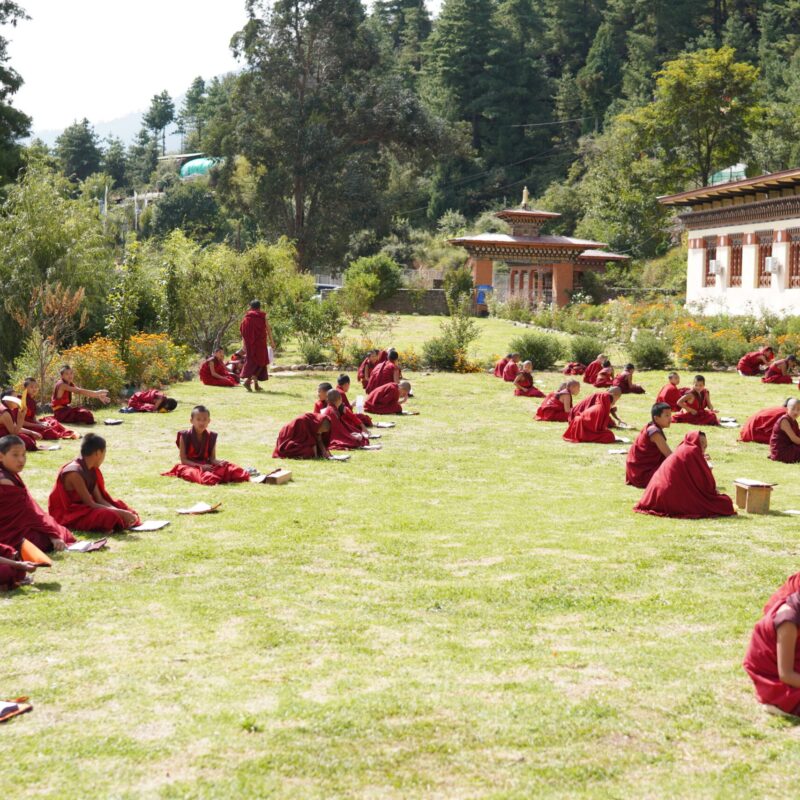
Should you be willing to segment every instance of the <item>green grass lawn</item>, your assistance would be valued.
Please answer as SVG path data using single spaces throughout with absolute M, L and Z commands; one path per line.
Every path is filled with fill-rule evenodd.
M 790 797 L 796 793 L 799 728 L 764 714 L 740 665 L 753 624 L 770 593 L 800 565 L 797 518 L 776 514 L 709 521 L 671 521 L 631 513 L 640 492 L 624 485 L 624 459 L 600 445 L 568 445 L 560 439 L 565 426 L 533 423 L 535 401 L 513 397 L 509 386 L 487 375 L 412 375 L 419 415 L 384 433 L 384 451 L 356 454 L 349 463 L 293 462 L 294 482 L 282 487 L 250 485 L 205 488 L 158 476 L 176 462 L 175 434 L 196 401 L 211 406 L 220 456 L 267 470 L 278 427 L 313 404 L 317 374 L 272 379 L 262 396 L 186 383 L 172 389 L 181 404 L 174 414 L 129 416 L 122 427 L 98 429 L 109 440 L 106 483 L 146 517 L 172 520 L 163 532 L 115 536 L 103 553 L 57 556 L 54 570 L 37 574 L 35 586 L 0 596 L 1 696 L 31 695 L 35 711 L 0 728 L 0 781 L 4 797 L 81 798 L 295 798 Z M 718 483 L 729 490 L 737 476 L 777 481 L 772 510 L 800 509 L 797 468 L 768 462 L 764 446 L 736 444 L 737 430 L 714 429 L 708 435 Z M 783 399 L 792 390 L 728 374 L 708 376 L 708 384 L 717 407 L 740 418 Z M 60 452 L 33 454 L 23 477 L 44 505 L 57 468 L 78 450 L 68 441 Z M 639 427 L 664 375 L 640 374 L 649 395 L 622 398 L 622 416 Z M 499 352 L 516 329 L 489 320 L 483 353 Z M 178 518 L 173 510 L 200 500 L 224 502 L 217 515 Z M 408 322 L 422 339 L 436 322 L 422 318 Z M 674 447 L 689 428 L 678 425 L 668 435 Z M 562 376 L 540 375 L 549 388 Z

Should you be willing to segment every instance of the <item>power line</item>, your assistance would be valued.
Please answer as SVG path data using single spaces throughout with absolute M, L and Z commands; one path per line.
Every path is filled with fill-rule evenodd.
M 525 124 L 517 124 L 511 125 L 508 127 L 517 128 L 524 128 L 539 127 L 553 125 L 563 125 L 575 122 L 583 121 L 591 119 L 594 119 L 594 116 L 585 116 L 585 117 L 566 120 L 546 122 Z

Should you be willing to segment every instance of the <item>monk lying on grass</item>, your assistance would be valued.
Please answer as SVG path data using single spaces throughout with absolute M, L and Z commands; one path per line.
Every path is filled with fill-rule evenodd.
M 683 395 L 690 391 L 688 388 L 682 388 L 679 386 L 680 382 L 680 377 L 678 372 L 671 372 L 668 376 L 668 382 L 659 392 L 656 399 L 657 403 L 667 403 L 673 412 L 678 412 L 681 410 L 678 402 Z
M 671 424 L 672 414 L 670 406 L 665 403 L 656 403 L 651 410 L 651 422 L 644 427 L 631 447 L 626 460 L 626 484 L 645 489 L 658 468 L 671 453 L 666 440 L 665 431 Z
M 752 416 L 746 421 L 740 432 L 739 440 L 743 442 L 752 442 L 769 445 L 775 423 L 784 416 L 791 398 L 787 398 L 783 405 L 763 409 Z
M 580 413 L 576 413 L 572 418 L 566 431 L 563 436 L 563 440 L 574 443 L 591 443 L 610 444 L 616 442 L 616 437 L 612 429 L 612 409 L 622 393 L 618 387 L 612 387 L 608 392 L 598 393 L 597 401 Z
M 18 552 L 22 546 L 22 541 L 26 539 L 44 552 L 65 550 L 66 545 L 74 543 L 75 539 L 69 530 L 41 509 L 24 484 L 21 475 L 26 463 L 26 449 L 18 436 L 5 436 L 0 439 L 0 543 Z
M 413 414 L 417 412 L 407 412 L 403 411 L 403 405 L 407 400 L 411 391 L 411 384 L 404 380 L 397 384 L 387 384 L 376 389 L 365 400 L 365 410 L 371 414 L 381 415 L 404 414 Z
M 171 412 L 177 407 L 177 400 L 170 398 L 164 393 L 155 389 L 151 389 L 137 392 L 129 398 L 126 410 L 130 412 L 148 413 Z
M 307 413 L 301 415 L 290 422 L 280 430 L 273 454 L 274 458 L 300 459 L 331 458 L 329 447 L 331 427 L 330 419 L 324 418 L 321 414 Z
M 548 394 L 537 410 L 535 417 L 538 421 L 559 422 L 568 422 L 574 399 L 580 393 L 580 382 L 574 379 L 562 383 L 557 390 Z
M 369 428 L 373 427 L 373 423 L 370 417 L 366 414 L 356 412 L 353 408 L 351 403 L 348 398 L 351 383 L 348 375 L 341 373 L 337 381 L 337 389 L 341 395 L 343 406 L 355 416 L 360 423 L 365 432 Z
M 25 430 L 23 425 L 24 415 L 21 411 L 21 400 L 9 390 L 0 394 L 0 436 L 15 435 L 22 439 L 27 451 L 37 451 L 36 440 L 41 438 L 40 434 Z
M 39 435 L 43 440 L 72 439 L 78 439 L 79 435 L 73 431 L 66 428 L 52 416 L 37 419 L 37 402 L 39 387 L 38 383 L 34 378 L 30 377 L 25 379 L 23 386 L 22 405 L 24 412 L 23 426 L 26 433 Z
M 645 389 L 641 386 L 633 383 L 633 377 L 635 370 L 633 363 L 628 363 L 622 372 L 613 379 L 613 385 L 620 388 L 623 394 L 645 394 Z
M 51 401 L 54 416 L 61 424 L 77 424 L 92 425 L 95 421 L 93 414 L 87 408 L 71 406 L 73 394 L 99 400 L 104 406 L 110 403 L 108 390 L 88 390 L 74 384 L 74 372 L 69 365 L 64 365 L 60 370 L 60 378 L 55 385 Z
M 762 383 L 773 384 L 791 384 L 793 380 L 792 376 L 797 368 L 798 363 L 796 355 L 790 355 L 785 358 L 774 361 L 767 369 L 762 379 Z
M 774 424 L 769 443 L 769 458 L 774 461 L 791 464 L 800 462 L 800 427 L 797 420 L 800 415 L 800 400 L 791 397 L 783 414 Z
M 515 396 L 541 398 L 545 397 L 544 393 L 539 390 L 534 384 L 533 365 L 532 361 L 525 361 L 520 372 L 519 372 L 514 380 Z
M 589 364 L 587 366 L 583 375 L 583 382 L 589 384 L 594 385 L 598 375 L 603 368 L 604 364 L 607 360 L 607 356 L 604 354 L 598 354 L 597 358 Z
M 210 486 L 215 486 L 222 483 L 248 482 L 251 476 L 245 469 L 229 462 L 217 458 L 216 453 L 217 433 L 209 430 L 211 418 L 210 411 L 203 404 L 193 407 L 190 417 L 191 427 L 177 433 L 176 443 L 180 456 L 180 462 L 163 476 L 177 477 L 185 481 Z
M 659 516 L 694 519 L 736 515 L 730 496 L 717 492 L 715 479 L 705 457 L 707 442 L 705 432 L 692 431 L 655 472 L 634 511 Z
M 714 426 L 719 425 L 719 420 L 711 403 L 709 390 L 705 388 L 705 380 L 703 376 L 697 375 L 694 380 L 693 387 L 677 401 L 681 411 L 673 416 L 673 423 L 684 423 Z
M 200 381 L 205 385 L 223 387 L 227 388 L 237 386 L 239 382 L 238 378 L 231 374 L 227 369 L 224 358 L 224 350 L 218 347 L 211 356 L 202 362 L 199 372 Z
M 80 457 L 62 467 L 49 498 L 49 513 L 58 523 L 72 530 L 92 531 L 105 533 L 132 528 L 141 523 L 137 513 L 120 500 L 113 499 L 106 490 L 104 479 L 100 468 L 106 458 L 106 442 L 102 437 L 89 433 L 82 441 Z

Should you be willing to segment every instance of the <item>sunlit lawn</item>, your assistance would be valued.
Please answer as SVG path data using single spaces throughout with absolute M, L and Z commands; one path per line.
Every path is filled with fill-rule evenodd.
M 350 463 L 295 462 L 293 483 L 282 487 L 246 485 L 209 489 L 158 476 L 176 461 L 174 434 L 196 401 L 210 404 L 221 456 L 266 470 L 279 425 L 311 406 L 318 375 L 273 378 L 262 396 L 186 383 L 173 388 L 181 403 L 174 414 L 129 416 L 122 427 L 98 429 L 110 440 L 106 476 L 109 487 L 147 517 L 171 520 L 162 532 L 115 537 L 106 552 L 57 558 L 54 570 L 37 574 L 36 586 L 0 597 L 1 696 L 31 695 L 35 711 L 0 728 L 0 783 L 4 797 L 88 798 L 425 797 L 791 797 L 796 795 L 799 729 L 763 713 L 740 664 L 753 623 L 772 590 L 800 566 L 796 518 L 778 514 L 689 523 L 632 514 L 639 492 L 624 485 L 623 456 L 608 455 L 608 447 L 562 443 L 563 426 L 532 423 L 535 401 L 513 397 L 508 385 L 486 375 L 414 375 L 418 418 L 404 418 L 384 436 L 382 453 L 356 453 Z M 796 468 L 771 463 L 763 446 L 736 444 L 737 430 L 709 431 L 717 481 L 728 490 L 737 476 L 777 481 L 772 510 L 800 509 Z M 717 407 L 743 420 L 749 412 L 781 401 L 789 390 L 728 374 L 707 376 Z M 74 455 L 78 445 L 66 442 L 62 451 L 32 456 L 24 477 L 43 504 L 58 466 Z M 622 416 L 640 427 L 664 375 L 643 374 L 648 396 L 622 399 Z M 516 328 L 487 321 L 483 353 L 501 352 Z M 202 500 L 224 502 L 218 515 L 177 517 L 174 509 Z M 437 320 L 417 319 L 414 344 L 435 332 Z M 688 429 L 677 426 L 668 434 L 673 447 Z M 548 388 L 562 376 L 541 376 Z

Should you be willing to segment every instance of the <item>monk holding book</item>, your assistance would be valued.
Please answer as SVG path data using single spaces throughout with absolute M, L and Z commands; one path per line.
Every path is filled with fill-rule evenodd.
M 74 372 L 69 365 L 64 365 L 60 370 L 60 378 L 55 385 L 51 401 L 54 416 L 57 421 L 63 424 L 78 424 L 91 425 L 95 423 L 94 415 L 86 408 L 71 405 L 73 394 L 99 400 L 103 405 L 108 405 L 110 401 L 108 390 L 90 390 L 79 387 L 74 383 Z
M 330 431 L 327 445 L 329 449 L 343 450 L 351 450 L 360 448 L 369 444 L 369 435 L 353 428 L 345 422 L 345 418 L 348 414 L 347 410 L 343 407 L 341 395 L 336 389 L 330 389 L 327 394 L 327 403 L 325 408 L 321 410 L 321 417 L 328 420 L 330 424 Z
M 353 409 L 352 405 L 348 398 L 348 394 L 350 389 L 350 379 L 348 375 L 341 373 L 337 381 L 337 388 L 342 398 L 343 406 L 354 415 L 365 430 L 369 428 L 373 427 L 373 422 L 367 414 L 363 413 L 359 413 Z
M 709 390 L 705 388 L 705 380 L 703 376 L 697 375 L 694 380 L 693 388 L 681 397 L 678 401 L 678 405 L 681 411 L 673 415 L 673 423 L 686 423 L 698 425 L 707 425 L 714 426 L 719 425 L 719 420 L 711 403 Z
M 640 488 L 646 488 L 654 474 L 671 452 L 665 436 L 665 430 L 671 425 L 672 413 L 668 403 L 656 403 L 651 410 L 651 422 L 644 427 L 629 450 L 626 461 L 626 484 Z
M 542 398 L 546 396 L 534 385 L 533 364 L 531 361 L 525 361 L 520 372 L 519 372 L 514 380 L 515 396 Z
M 52 416 L 37 419 L 37 401 L 39 388 L 38 383 L 34 378 L 30 377 L 25 379 L 23 386 L 23 392 L 21 396 L 22 403 L 21 407 L 24 413 L 23 425 L 26 432 L 38 434 L 45 440 L 72 439 L 80 438 L 78 434 L 71 430 L 66 428 Z
M 320 414 L 307 413 L 299 416 L 284 426 L 279 433 L 273 454 L 274 458 L 299 459 L 332 458 L 329 449 L 331 424 L 329 419 L 325 418 Z
M 748 377 L 763 375 L 770 363 L 774 358 L 774 352 L 772 347 L 764 347 L 757 351 L 750 352 L 744 355 L 739 361 L 737 365 L 737 369 L 740 375 Z
M 765 408 L 748 418 L 740 432 L 739 440 L 743 442 L 752 442 L 769 445 L 775 423 L 787 413 L 788 403 L 795 398 L 789 398 L 781 406 Z
M 229 388 L 239 385 L 238 379 L 227 370 L 224 359 L 224 351 L 221 347 L 216 349 L 211 357 L 204 360 L 201 365 L 199 372 L 200 381 L 205 385 Z
M 535 417 L 538 421 L 557 422 L 568 422 L 570 412 L 573 406 L 574 398 L 580 393 L 580 382 L 574 379 L 562 383 L 557 390 L 548 394 L 537 410 Z
M 408 381 L 403 380 L 398 384 L 386 384 L 376 389 L 366 398 L 365 411 L 371 414 L 381 415 L 404 414 L 403 405 L 410 395 L 411 385 Z

